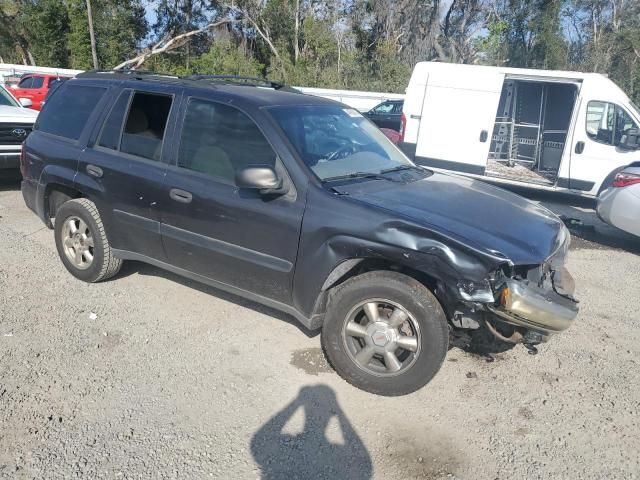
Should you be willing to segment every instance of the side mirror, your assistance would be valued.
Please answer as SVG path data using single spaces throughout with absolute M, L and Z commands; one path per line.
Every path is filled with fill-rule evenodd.
M 627 129 L 622 136 L 619 145 L 619 147 L 626 150 L 637 150 L 640 146 L 640 130 L 636 129 Z
M 287 192 L 283 187 L 283 183 L 282 179 L 278 177 L 275 171 L 272 167 L 264 165 L 252 165 L 244 168 L 238 171 L 235 178 L 236 185 L 240 188 L 259 190 L 261 194 L 283 194 Z
M 33 106 L 32 100 L 27 98 L 19 98 L 19 103 L 23 106 L 21 107 L 29 108 Z

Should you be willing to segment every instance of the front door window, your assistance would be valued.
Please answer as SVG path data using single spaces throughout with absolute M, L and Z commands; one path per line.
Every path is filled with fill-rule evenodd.
M 623 136 L 630 129 L 636 129 L 637 125 L 628 113 L 620 106 L 609 102 L 595 101 L 590 101 L 587 107 L 586 120 L 586 128 L 587 136 L 593 141 L 607 145 L 615 146 L 619 145 Z

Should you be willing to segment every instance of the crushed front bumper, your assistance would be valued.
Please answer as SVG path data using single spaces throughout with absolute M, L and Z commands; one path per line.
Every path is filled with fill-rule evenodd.
M 570 327 L 578 313 L 577 301 L 573 297 L 574 283 L 572 277 L 566 269 L 562 269 L 553 273 L 553 289 L 545 289 L 529 282 L 508 279 L 501 293 L 498 305 L 487 305 L 488 309 L 502 320 L 513 325 L 525 327 L 547 334 L 560 332 Z

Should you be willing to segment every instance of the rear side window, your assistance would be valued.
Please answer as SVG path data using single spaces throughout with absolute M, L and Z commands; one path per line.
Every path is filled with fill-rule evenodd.
M 31 86 L 31 88 L 38 89 L 36 88 L 41 88 L 43 85 L 43 81 L 44 81 L 43 77 L 33 77 L 33 82 Z
M 107 90 L 101 87 L 66 84 L 57 89 L 56 94 L 51 96 L 39 116 L 34 129 L 39 131 L 74 140 L 78 140 L 90 116 Z
M 223 180 L 227 183 L 235 184 L 235 175 L 237 171 L 250 165 L 268 165 L 274 168 L 276 161 L 276 154 L 256 124 L 245 114 L 236 108 L 226 105 L 198 99 L 190 99 L 184 120 L 181 136 L 178 159 L 178 165 L 183 168 L 207 174 Z
M 120 146 L 120 151 L 148 159 L 155 160 L 160 160 L 163 139 L 172 103 L 172 97 L 168 95 L 136 92 L 133 97 L 125 123 Z
M 115 150 L 119 150 L 122 128 L 123 128 L 124 118 L 128 108 L 131 91 L 129 90 L 124 90 L 120 95 L 116 101 L 102 129 L 98 143 L 98 145 Z

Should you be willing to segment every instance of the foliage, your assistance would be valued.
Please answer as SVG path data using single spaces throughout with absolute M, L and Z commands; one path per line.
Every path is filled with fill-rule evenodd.
M 151 56 L 144 62 L 144 68 L 179 74 L 203 73 L 216 74 L 263 75 L 291 84 L 335 88 L 402 92 L 406 87 L 413 66 L 417 61 L 430 60 L 533 68 L 585 70 L 606 73 L 636 100 L 640 102 L 640 3 L 636 0 L 206 0 L 154 0 L 148 8 L 153 8 L 153 24 L 148 26 L 142 0 L 91 0 L 99 63 L 104 68 L 112 67 L 162 40 L 199 29 L 211 22 L 228 19 L 231 23 L 195 35 L 166 52 Z M 0 0 L 0 58 L 4 61 L 86 69 L 92 66 L 86 0 Z

